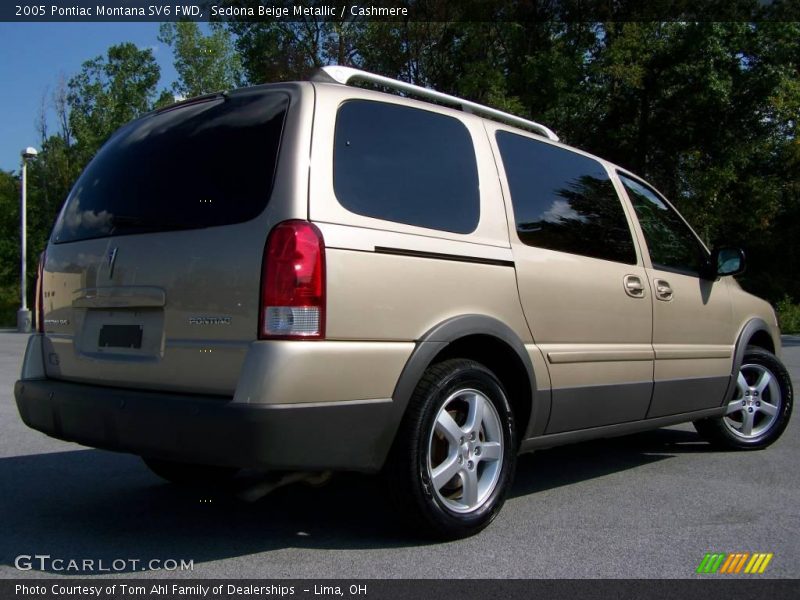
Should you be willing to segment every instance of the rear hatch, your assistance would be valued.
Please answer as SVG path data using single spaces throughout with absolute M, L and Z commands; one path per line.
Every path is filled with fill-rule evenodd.
M 289 98 L 287 93 L 254 89 L 201 98 L 143 117 L 117 131 L 88 166 L 69 195 L 54 228 L 46 253 L 41 293 L 45 339 L 45 366 L 49 377 L 111 386 L 231 395 L 249 344 L 256 338 L 262 255 L 269 226 L 263 217 L 272 189 Z

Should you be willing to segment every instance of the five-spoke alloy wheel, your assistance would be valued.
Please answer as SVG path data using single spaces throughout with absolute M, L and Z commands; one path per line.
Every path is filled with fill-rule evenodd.
M 768 368 L 759 364 L 746 364 L 741 367 L 738 376 L 734 398 L 729 402 L 723 422 L 730 432 L 745 439 L 751 439 L 756 438 L 766 432 L 776 424 L 782 404 L 782 393 L 776 377 Z
M 451 539 L 472 535 L 487 526 L 499 512 L 512 481 L 517 452 L 513 414 L 503 385 L 489 369 L 475 361 L 463 359 L 449 359 L 428 368 L 413 394 L 386 468 L 387 479 L 397 506 L 419 530 L 439 538 Z
M 500 474 L 504 449 L 503 430 L 497 410 L 484 393 L 475 389 L 459 389 L 449 396 L 439 410 L 434 426 L 429 437 L 428 462 L 428 473 L 435 493 L 440 501 L 450 510 L 460 513 L 466 513 L 479 508 L 495 489 Z
M 760 348 L 750 347 L 747 351 L 737 376 L 736 385 L 732 399 L 728 402 L 725 414 L 721 417 L 701 420 L 694 423 L 698 432 L 711 442 L 721 447 L 737 449 L 755 449 L 764 448 L 779 438 L 788 423 L 793 403 L 793 391 L 789 374 L 781 362 L 771 353 Z

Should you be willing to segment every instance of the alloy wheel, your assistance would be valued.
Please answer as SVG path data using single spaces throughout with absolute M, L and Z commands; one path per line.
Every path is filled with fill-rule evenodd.
M 764 434 L 772 428 L 778 420 L 782 405 L 782 393 L 776 376 L 765 366 L 758 364 L 745 364 L 741 368 L 737 378 L 736 391 L 733 399 L 728 404 L 726 414 L 723 419 L 724 426 L 736 436 L 746 439 L 754 439 Z
M 457 513 L 470 513 L 481 507 L 492 494 L 500 476 L 504 453 L 503 430 L 497 409 L 487 396 L 475 389 L 462 389 L 451 394 L 440 408 L 429 438 L 427 468 L 432 486 L 437 497 L 446 508 Z

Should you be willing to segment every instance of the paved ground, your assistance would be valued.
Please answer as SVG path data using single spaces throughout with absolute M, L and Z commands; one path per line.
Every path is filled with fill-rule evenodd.
M 412 539 L 397 529 L 392 514 L 371 477 L 342 476 L 324 488 L 288 487 L 254 503 L 244 503 L 228 495 L 199 495 L 162 483 L 134 457 L 93 450 L 54 440 L 26 428 L 19 419 L 11 395 L 27 337 L 7 332 L 0 335 L 0 577 L 49 576 L 36 568 L 20 573 L 13 566 L 16 555 L 50 554 L 53 558 L 103 560 L 106 565 L 115 559 L 193 559 L 194 571 L 169 575 L 187 577 L 412 577 L 434 578 L 491 577 L 514 578 L 565 577 L 690 577 L 706 551 L 762 551 L 776 554 L 767 571 L 771 577 L 796 577 L 800 571 L 800 469 L 796 468 L 800 439 L 800 415 L 796 415 L 782 439 L 766 451 L 751 453 L 714 452 L 686 425 L 620 439 L 588 443 L 522 456 L 513 493 L 497 521 L 478 537 L 446 544 L 431 544 Z M 791 370 L 796 389 L 800 388 L 800 337 L 784 339 L 784 357 Z M 125 576 L 158 576 L 159 571 L 125 572 Z

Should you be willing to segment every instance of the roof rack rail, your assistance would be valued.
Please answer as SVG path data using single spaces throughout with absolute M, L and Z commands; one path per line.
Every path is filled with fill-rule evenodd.
M 441 103 L 458 107 L 463 111 L 522 128 L 527 129 L 544 136 L 553 141 L 559 141 L 558 136 L 549 128 L 541 124 L 473 102 L 426 88 L 353 68 L 334 65 L 329 65 L 321 68 L 311 79 L 318 81 L 331 81 L 346 85 L 352 81 L 359 80 L 384 86 L 391 89 L 410 93 L 423 98 L 437 101 Z

